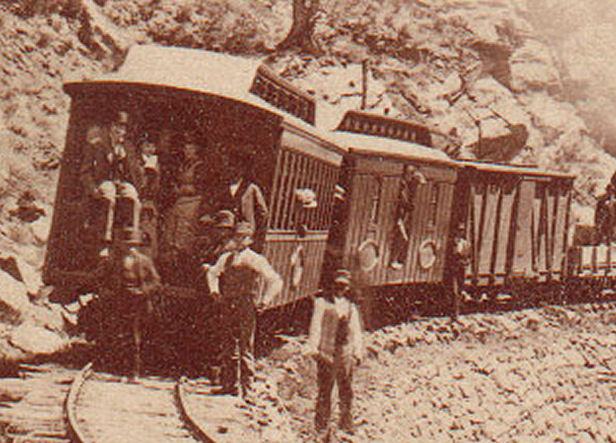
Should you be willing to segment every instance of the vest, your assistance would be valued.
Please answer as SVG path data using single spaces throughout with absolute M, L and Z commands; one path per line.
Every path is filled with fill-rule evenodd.
M 220 277 L 220 291 L 224 298 L 230 301 L 238 302 L 242 303 L 248 301 L 252 304 L 257 294 L 257 289 L 258 273 L 249 267 L 243 266 L 235 266 L 232 264 L 235 257 L 239 252 L 232 252 L 227 258 L 225 263 L 224 270 Z

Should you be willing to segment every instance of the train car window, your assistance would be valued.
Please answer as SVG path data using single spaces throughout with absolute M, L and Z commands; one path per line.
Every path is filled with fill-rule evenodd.
M 440 187 L 438 181 L 432 184 L 430 192 L 429 206 L 428 229 L 432 230 L 436 229 L 437 216 L 438 212 L 439 194 Z
M 375 227 L 378 223 L 378 217 L 380 212 L 381 198 L 383 181 L 381 176 L 375 176 L 374 179 L 375 184 L 375 188 L 371 198 L 371 205 L 369 221 L 369 225 Z

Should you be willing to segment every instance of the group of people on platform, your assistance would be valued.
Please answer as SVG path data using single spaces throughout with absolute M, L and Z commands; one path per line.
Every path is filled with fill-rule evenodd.
M 108 125 L 92 125 L 86 132 L 80 168 L 80 180 L 90 203 L 89 212 L 98 215 L 92 223 L 94 232 L 103 231 L 97 240 L 102 243 L 99 252 L 101 257 L 108 256 L 115 225 L 129 225 L 146 233 L 150 242 L 150 256 L 163 265 L 182 263 L 190 256 L 197 257 L 205 251 L 213 252 L 216 247 L 202 248 L 197 254 L 193 249 L 197 236 L 202 240 L 211 237 L 219 210 L 231 210 L 235 216 L 250 224 L 258 237 L 262 234 L 267 216 L 267 205 L 260 187 L 249 179 L 250 155 L 234 148 L 228 149 L 229 163 L 214 167 L 203 159 L 203 144 L 195 131 L 184 134 L 161 128 L 158 140 L 154 140 L 152 134 L 144 134 L 135 147 L 128 135 L 130 116 L 126 111 L 119 111 Z M 117 214 L 120 201 L 127 202 L 129 215 Z M 159 162 L 159 155 L 166 155 L 165 162 Z M 177 152 L 176 143 L 181 144 L 181 150 Z M 122 215 L 124 220 L 117 222 Z
M 220 306 L 224 332 L 221 336 L 223 360 L 220 393 L 248 397 L 254 372 L 254 347 L 257 310 L 270 304 L 283 287 L 283 280 L 260 251 L 258 241 L 262 237 L 269 210 L 260 187 L 249 179 L 245 169 L 249 164 L 246 158 L 237 156 L 227 164 L 228 178 L 222 186 L 211 181 L 212 172 L 201 154 L 199 141 L 192 132 L 184 136 L 181 159 L 172 158 L 164 165 L 158 160 L 161 153 L 169 153 L 170 133 L 161 130 L 158 144 L 145 135 L 135 147 L 127 136 L 131 115 L 121 110 L 108 125 L 94 125 L 86 131 L 79 176 L 84 190 L 101 222 L 99 260 L 95 273 L 101 295 L 115 312 L 124 313 L 130 325 L 133 339 L 133 370 L 135 377 L 141 373 L 141 348 L 143 323 L 152 310 L 151 296 L 161 288 L 160 268 L 165 281 L 190 278 L 205 274 L 210 296 Z M 362 358 L 361 325 L 348 270 L 340 270 L 335 275 L 333 285 L 322 297 L 331 307 L 329 316 L 317 320 L 326 327 L 320 330 L 321 340 L 309 351 L 317 358 L 319 393 L 317 399 L 316 428 L 321 433 L 327 433 L 333 384 L 338 382 L 341 404 L 341 427 L 348 432 L 352 430 L 350 409 L 352 397 L 351 379 L 353 365 Z M 129 205 L 123 220 L 118 209 L 122 200 Z

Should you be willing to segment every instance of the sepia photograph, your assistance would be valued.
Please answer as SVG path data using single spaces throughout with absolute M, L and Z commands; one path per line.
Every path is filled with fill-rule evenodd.
M 0 443 L 122 443 L 208 442 L 213 443 L 616 442 L 616 61 L 616 3 L 603 0 L 25 0 L 0 0 Z

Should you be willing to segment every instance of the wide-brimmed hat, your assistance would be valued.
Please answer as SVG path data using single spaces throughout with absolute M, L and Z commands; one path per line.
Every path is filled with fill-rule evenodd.
M 349 270 L 345 269 L 337 269 L 335 272 L 333 282 L 339 285 L 347 286 L 350 285 L 351 281 L 351 274 Z
M 228 210 L 220 210 L 215 214 L 214 218 L 214 222 L 213 226 L 217 228 L 235 228 L 235 215 L 232 211 Z

